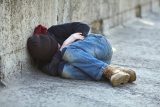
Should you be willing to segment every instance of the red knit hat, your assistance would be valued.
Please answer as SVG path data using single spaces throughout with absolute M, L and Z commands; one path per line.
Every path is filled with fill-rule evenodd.
M 47 62 L 51 60 L 53 55 L 57 52 L 58 48 L 58 43 L 53 37 L 52 35 L 47 32 L 47 28 L 41 25 L 39 25 L 35 28 L 34 32 L 32 36 L 28 38 L 27 45 L 28 50 L 30 55 L 31 55 L 31 57 L 37 61 L 37 60 L 41 62 Z

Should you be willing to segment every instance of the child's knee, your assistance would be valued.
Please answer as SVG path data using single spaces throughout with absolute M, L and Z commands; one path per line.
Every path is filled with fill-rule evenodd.
M 62 78 L 71 79 L 73 79 L 71 75 L 67 72 L 62 72 L 61 75 Z
M 64 61 L 71 63 L 75 60 L 76 54 L 75 56 L 76 53 L 74 49 L 68 48 L 67 48 L 64 53 L 62 58 L 63 58 Z

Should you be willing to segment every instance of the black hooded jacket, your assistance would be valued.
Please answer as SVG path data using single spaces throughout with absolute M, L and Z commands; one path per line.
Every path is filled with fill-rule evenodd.
M 86 37 L 90 29 L 90 27 L 86 24 L 79 22 L 73 22 L 71 23 L 67 23 L 58 25 L 54 25 L 52 26 L 48 29 L 48 33 L 50 33 L 53 38 L 55 38 L 58 42 L 61 46 L 65 40 L 72 34 L 74 33 L 81 32 L 83 36 L 85 36 Z M 52 57 L 51 61 L 45 64 L 41 65 L 40 66 L 39 68 L 44 72 L 50 75 L 56 76 L 60 74 L 62 72 L 64 65 L 64 61 L 62 59 L 62 55 L 60 51 L 58 50 L 54 56 Z

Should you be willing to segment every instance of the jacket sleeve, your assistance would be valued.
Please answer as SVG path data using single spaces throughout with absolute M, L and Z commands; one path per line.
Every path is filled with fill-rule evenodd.
M 80 32 L 84 35 L 82 36 L 87 36 L 87 35 L 89 32 L 90 28 L 87 24 L 79 22 L 73 22 L 71 23 L 67 23 L 58 25 L 52 26 L 48 29 L 48 32 L 52 33 L 56 36 L 61 36 L 67 38 L 72 34 L 75 33 Z
M 73 33 L 81 32 L 83 36 L 85 36 L 86 37 L 89 32 L 90 28 L 87 24 L 82 23 L 78 22 L 73 22 L 72 25 Z
M 42 72 L 43 72 L 50 75 L 55 76 L 59 75 L 58 74 L 58 67 L 61 60 L 61 53 L 59 50 L 53 57 L 51 61 L 43 66 L 41 68 Z

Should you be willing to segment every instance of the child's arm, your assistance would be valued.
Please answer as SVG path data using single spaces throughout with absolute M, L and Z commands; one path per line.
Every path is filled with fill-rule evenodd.
M 49 63 L 44 65 L 44 66 L 41 67 L 42 72 L 43 72 L 50 75 L 57 76 L 58 74 L 58 66 L 61 60 L 61 53 L 59 50 L 52 58 L 52 59 Z
M 71 34 L 79 32 L 82 33 L 83 36 L 87 36 L 88 32 L 89 32 L 90 28 L 87 24 L 79 22 L 73 22 L 71 23 L 67 23 L 58 25 L 52 26 L 48 29 L 48 33 L 49 32 L 55 35 L 57 37 L 62 38 L 66 37 L 64 38 L 68 38 Z
M 86 37 L 89 32 L 90 28 L 87 24 L 82 23 L 78 22 L 73 22 L 72 25 L 73 33 L 81 32 L 83 36 L 85 36 Z
M 75 33 L 73 34 L 66 39 L 63 43 L 60 49 L 60 51 L 65 47 L 69 45 L 75 41 L 78 40 L 83 40 L 84 39 L 84 35 L 83 37 L 82 33 Z

